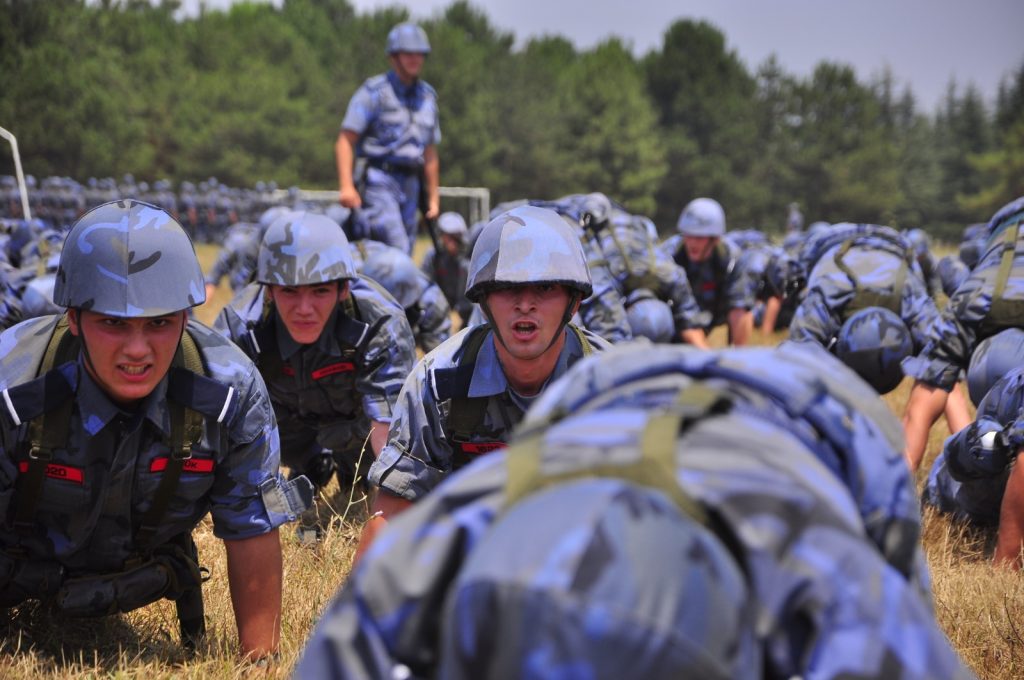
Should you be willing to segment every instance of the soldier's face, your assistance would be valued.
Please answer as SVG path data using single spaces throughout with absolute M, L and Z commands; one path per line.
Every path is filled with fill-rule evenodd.
M 448 254 L 453 257 L 457 256 L 460 252 L 462 247 L 462 240 L 452 234 L 442 233 L 441 236 L 442 245 Z
M 511 367 L 509 359 L 528 362 L 537 359 L 547 351 L 558 353 L 561 349 L 561 343 L 552 344 L 552 340 L 561 329 L 561 323 L 570 299 L 570 294 L 564 286 L 544 284 L 519 286 L 493 291 L 487 295 L 486 303 L 502 341 L 497 346 L 507 372 Z
M 684 236 L 683 239 L 688 259 L 692 262 L 702 262 L 708 259 L 716 246 L 718 239 L 717 237 L 696 236 Z
M 168 372 L 181 338 L 186 320 L 186 312 L 178 312 L 163 316 L 143 318 L 119 318 L 88 311 L 71 310 L 69 314 L 70 331 L 82 339 L 87 353 L 85 363 L 87 371 L 97 384 L 116 404 L 129 405 L 149 395 Z
M 348 295 L 348 283 L 339 288 L 337 281 L 328 283 L 298 286 L 287 286 L 269 285 L 267 293 L 276 306 L 278 314 L 293 340 L 300 344 L 310 344 L 317 341 L 324 329 L 336 305 Z
M 396 73 L 403 82 L 410 83 L 419 77 L 425 60 L 426 55 L 417 53 L 398 52 L 391 56 L 392 65 Z

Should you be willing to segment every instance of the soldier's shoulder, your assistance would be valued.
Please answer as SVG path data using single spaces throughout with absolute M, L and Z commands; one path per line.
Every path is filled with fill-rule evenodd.
M 366 79 L 362 84 L 360 89 L 366 90 L 372 92 L 376 92 L 388 87 L 389 82 L 386 74 L 377 74 Z
M 350 293 L 364 321 L 370 323 L 380 317 L 386 315 L 400 314 L 404 316 L 404 310 L 390 293 L 374 280 L 361 274 L 350 281 Z
M 200 351 L 208 377 L 226 384 L 242 383 L 251 379 L 255 372 L 253 362 L 239 347 L 219 333 L 198 321 L 190 320 L 186 329 Z
M 434 87 L 424 80 L 420 80 L 420 85 L 424 93 L 431 97 L 435 99 L 437 98 L 437 93 Z
M 0 389 L 6 389 L 35 378 L 44 354 L 60 315 L 49 315 L 24 321 L 0 333 Z

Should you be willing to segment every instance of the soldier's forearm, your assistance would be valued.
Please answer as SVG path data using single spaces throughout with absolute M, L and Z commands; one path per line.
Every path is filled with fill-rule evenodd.
M 241 655 L 252 659 L 259 659 L 273 654 L 277 651 L 280 639 L 281 618 L 282 561 L 278 530 L 274 529 L 269 533 L 246 539 L 225 541 L 228 565 L 228 574 L 231 597 L 238 631 Z

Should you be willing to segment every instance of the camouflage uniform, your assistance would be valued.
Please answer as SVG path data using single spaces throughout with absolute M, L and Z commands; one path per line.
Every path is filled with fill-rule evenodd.
M 465 286 L 469 263 L 468 252 L 461 252 L 454 256 L 443 250 L 436 252 L 434 248 L 429 248 L 424 257 L 421 266 L 421 271 L 441 289 L 451 309 L 457 312 L 465 326 L 471 312 L 472 304 L 465 297 Z
M 941 452 L 933 463 L 923 495 L 923 500 L 946 512 L 981 525 L 993 526 L 998 525 L 1004 491 L 1014 458 L 1012 454 L 1024 445 L 1024 366 L 1013 370 L 995 383 L 978 405 L 976 422 L 947 439 Z
M 565 677 L 645 677 L 970 678 L 937 625 L 925 590 L 905 574 L 907 551 L 917 553 L 916 495 L 900 453 L 899 426 L 882 404 L 862 413 L 854 404 L 871 391 L 834 360 L 816 350 L 730 350 L 713 353 L 638 343 L 617 348 L 579 366 L 545 392 L 529 413 L 510 450 L 475 463 L 395 521 L 368 550 L 319 625 L 296 670 L 297 677 Z M 660 534 L 671 556 L 691 536 L 669 522 L 673 509 L 688 517 L 691 533 L 701 525 L 730 552 L 750 592 L 745 612 L 733 569 L 707 569 L 727 554 L 692 544 L 686 555 L 668 559 L 679 568 L 662 582 L 663 599 L 645 588 L 647 563 L 662 561 Z M 896 484 L 904 517 L 871 539 L 883 512 L 868 513 L 856 497 L 873 483 Z M 677 643 L 666 648 L 663 635 L 648 635 L 643 623 L 652 599 L 665 607 L 663 623 L 676 631 Z M 637 636 L 652 641 L 649 647 L 631 641 L 619 621 L 639 612 Z M 692 599 L 693 619 L 674 618 L 680 591 Z M 827 458 L 838 455 L 858 470 L 837 475 Z M 707 655 L 686 657 L 691 641 Z
M 926 384 L 948 391 L 955 385 L 962 370 L 966 369 L 972 353 L 979 342 L 1005 328 L 1015 327 L 1024 328 L 1024 243 L 1024 230 L 1019 223 L 1024 214 L 1024 196 L 1002 207 L 988 223 L 988 247 L 966 281 L 961 284 L 940 315 L 928 330 L 926 344 L 919 354 L 904 361 L 903 369 L 906 374 Z
M 726 322 L 730 309 L 752 310 L 754 305 L 755 284 L 744 270 L 738 266 L 739 251 L 727 241 L 721 241 L 707 260 L 699 263 L 690 261 L 684 248 L 682 235 L 675 235 L 662 242 L 660 249 L 685 271 L 691 289 L 700 309 L 710 313 L 711 320 L 704 330 L 708 330 Z
M 204 278 L 208 285 L 217 286 L 223 277 L 227 275 L 233 294 L 250 284 L 255 276 L 258 252 L 262 233 L 256 224 L 236 223 L 229 228 L 216 261 Z
M 832 347 L 844 322 L 855 310 L 850 306 L 858 300 L 858 293 L 867 290 L 893 295 L 893 287 L 902 279 L 903 288 L 893 300 L 894 310 L 910 331 L 917 348 L 923 347 L 930 329 L 938 317 L 938 311 L 919 277 L 914 272 L 907 260 L 907 251 L 883 235 L 897 235 L 896 231 L 871 225 L 850 225 L 856 227 L 856 235 L 851 231 L 852 245 L 841 254 L 842 263 L 850 272 L 844 271 L 837 262 L 845 239 L 825 250 L 816 261 L 808 276 L 807 293 L 795 314 L 789 329 L 790 340 L 815 342 L 827 348 Z M 833 234 L 841 232 L 843 226 L 836 226 Z M 849 272 L 858 278 L 856 282 L 851 279 Z M 873 237 L 872 230 L 879 235 Z
M 454 432 L 448 421 L 452 399 L 438 399 L 437 376 L 450 374 L 458 365 L 472 327 L 461 331 L 422 359 L 407 379 L 395 406 L 388 442 L 371 468 L 369 477 L 372 482 L 394 494 L 410 500 L 417 500 L 437 486 L 447 475 L 473 458 L 503 446 L 514 426 L 520 422 L 526 409 L 534 399 L 518 396 L 510 387 L 497 357 L 492 331 L 488 330 L 474 363 L 468 398 L 487 398 L 483 421 L 467 441 L 454 441 Z M 583 348 L 576 334 L 566 330 L 566 342 L 548 384 L 554 381 L 584 356 Z M 580 330 L 594 349 L 601 350 L 610 346 L 602 338 L 586 330 Z
M 410 85 L 403 84 L 393 70 L 385 74 L 374 76 L 363 83 L 350 100 L 340 129 L 356 133 L 360 138 L 356 150 L 358 157 L 366 159 L 365 186 L 362 192 L 364 214 L 372 229 L 372 237 L 411 254 L 415 242 L 424 150 L 441 142 L 437 93 L 426 81 L 418 80 Z
M 489 324 L 466 328 L 424 357 L 407 379 L 397 402 L 388 441 L 370 471 L 370 480 L 395 495 L 413 501 L 428 493 L 448 474 L 478 456 L 504 446 L 509 433 L 537 396 L 522 397 L 514 391 L 498 358 L 497 343 L 504 342 Z M 594 334 L 567 324 L 576 301 L 591 294 L 592 284 L 583 249 L 573 228 L 556 212 L 527 205 L 495 217 L 482 231 L 475 245 L 468 278 L 467 298 L 485 307 L 488 292 L 528 285 L 561 285 L 569 294 L 569 301 L 557 332 L 544 352 L 552 349 L 561 332 L 565 340 L 545 387 L 588 353 L 605 349 L 609 344 Z
M 60 317 L 49 316 L 27 321 L 0 334 L 0 388 L 5 408 L 0 409 L 0 515 L 5 519 L 0 536 L 0 600 L 5 607 L 29 598 L 52 599 L 67 614 L 95 616 L 133 609 L 163 597 L 176 598 L 188 587 L 198 587 L 201 578 L 188 549 L 190 532 L 207 513 L 211 513 L 216 536 L 237 541 L 261 535 L 296 517 L 312 499 L 306 480 L 285 484 L 278 474 L 279 438 L 266 389 L 254 366 L 237 348 L 206 327 L 190 321 L 182 346 L 195 344 L 203 370 L 174 366 L 132 412 L 118 406 L 87 372 L 82 350 L 71 359 L 36 377 Z M 119 318 L 163 316 L 203 302 L 199 266 L 185 232 L 161 210 L 133 201 L 105 204 L 86 214 L 72 232 L 61 258 L 54 297 L 58 304 Z M 189 457 L 180 458 L 175 445 L 188 446 Z M 186 427 L 179 430 L 176 414 L 184 413 Z
M 369 240 L 351 242 L 353 258 L 360 273 L 374 280 L 390 293 L 404 310 L 415 337 L 416 343 L 424 352 L 429 352 L 451 336 L 451 310 L 440 288 L 429 280 L 415 265 L 411 258 L 403 252 L 380 242 Z
M 339 226 L 322 215 L 296 211 L 282 213 L 269 227 L 260 248 L 256 283 L 244 288 L 217 318 L 216 328 L 236 342 L 257 362 L 269 390 L 279 422 L 285 463 L 295 470 L 313 471 L 325 450 L 332 452 L 343 476 L 353 477 L 362 458 L 364 471 L 373 455 L 362 455 L 363 446 L 371 430 L 371 421 L 391 422 L 391 406 L 414 362 L 413 336 L 404 313 L 391 296 L 371 280 L 357 277 L 348 242 Z M 316 342 L 301 345 L 292 338 L 273 304 L 266 300 L 263 284 L 300 286 L 349 280 L 349 297 L 336 305 Z M 316 474 L 318 484 L 327 482 Z

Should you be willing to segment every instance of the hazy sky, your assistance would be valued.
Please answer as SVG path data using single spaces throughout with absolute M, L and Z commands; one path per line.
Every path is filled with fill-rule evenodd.
M 929 111 L 941 100 L 951 77 L 962 87 L 973 82 L 990 103 L 994 100 L 1000 80 L 1024 63 L 1024 45 L 1019 39 L 1024 26 L 1024 0 L 686 0 L 678 3 L 664 0 L 471 0 L 472 4 L 484 10 L 494 27 L 514 34 L 520 44 L 532 35 L 561 34 L 584 50 L 614 34 L 625 40 L 637 55 L 659 47 L 666 27 L 677 18 L 706 19 L 725 34 L 728 49 L 736 51 L 752 71 L 773 52 L 788 73 L 807 76 L 820 60 L 852 64 L 863 82 L 889 66 L 898 85 L 910 84 L 922 108 Z M 361 12 L 398 4 L 406 6 L 414 19 L 432 18 L 450 4 L 450 0 L 349 0 Z M 205 0 L 208 8 L 227 6 L 233 0 Z M 184 7 L 196 7 L 200 0 L 184 0 Z

